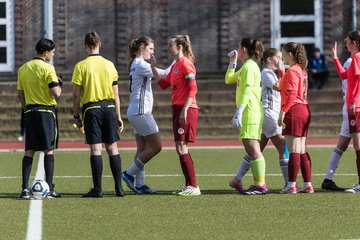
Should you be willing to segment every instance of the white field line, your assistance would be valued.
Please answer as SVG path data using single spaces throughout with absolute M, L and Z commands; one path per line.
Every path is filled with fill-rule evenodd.
M 41 240 L 42 238 L 42 200 L 30 200 L 30 204 L 28 222 L 27 229 L 26 240 Z M 43 179 L 45 174 L 44 171 L 44 154 L 42 151 L 39 156 L 39 159 L 37 169 L 35 176 L 35 179 Z
M 196 174 L 197 177 L 230 177 L 235 175 L 233 174 L 222 173 L 218 174 Z M 160 177 L 158 178 L 165 177 L 183 177 L 183 174 L 148 174 L 150 175 L 146 175 L 146 177 L 153 177 L 155 178 Z M 89 175 L 79 176 L 72 176 L 68 175 L 70 176 L 55 176 L 53 177 L 59 179 L 74 178 L 89 178 L 93 177 Z M 270 173 L 266 174 L 266 177 L 283 177 L 283 175 L 279 173 Z M 21 176 L 2 176 L 0 179 L 21 179 Z M 357 174 L 353 173 L 342 173 L 338 174 L 334 174 L 337 176 L 357 176 Z M 327 175 L 324 173 L 315 173 L 311 175 L 313 176 L 318 177 L 325 176 Z M 108 178 L 112 178 L 112 175 L 105 175 L 102 177 Z M 248 174 L 244 176 L 246 177 L 250 177 L 253 175 L 249 174 Z M 36 202 L 40 202 L 42 201 L 38 201 Z

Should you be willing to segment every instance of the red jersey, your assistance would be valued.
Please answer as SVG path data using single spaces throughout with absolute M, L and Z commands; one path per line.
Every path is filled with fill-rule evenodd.
M 347 70 L 344 69 L 341 64 L 338 58 L 334 58 L 336 69 L 341 79 L 347 79 L 346 98 L 347 112 L 348 110 L 350 105 L 355 105 L 357 113 L 360 109 L 360 56 L 360 52 L 357 52 L 357 53 L 353 55 L 351 64 L 350 65 Z
M 172 100 L 172 105 L 178 105 L 182 106 L 185 105 L 188 97 L 192 98 L 192 101 L 190 107 L 194 108 L 198 108 L 196 101 L 195 96 L 197 92 L 197 86 L 195 77 L 196 73 L 195 67 L 191 61 L 187 57 L 182 57 L 172 66 L 170 72 L 163 78 L 158 81 L 159 86 L 163 89 L 165 89 L 171 86 Z
M 295 103 L 308 104 L 307 96 L 308 84 L 308 78 L 307 71 L 298 64 L 293 64 L 286 72 L 279 82 L 279 86 L 281 93 L 281 110 L 286 113 Z

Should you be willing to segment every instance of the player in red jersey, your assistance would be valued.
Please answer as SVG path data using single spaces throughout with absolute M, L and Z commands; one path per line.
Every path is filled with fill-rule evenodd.
M 290 155 L 288 165 L 289 175 L 288 186 L 281 190 L 280 193 L 296 194 L 297 192 L 310 193 L 314 192 L 311 182 L 311 161 L 310 156 L 306 150 L 306 138 L 309 127 L 311 116 L 308 106 L 307 93 L 308 88 L 307 61 L 306 52 L 304 46 L 301 44 L 290 42 L 283 46 L 282 53 L 284 59 L 284 63 L 291 66 L 277 84 L 281 93 L 281 110 L 278 122 L 279 126 L 283 126 L 283 135 L 284 135 L 289 149 Z M 300 167 L 304 180 L 304 187 L 298 190 L 296 186 L 296 182 L 299 169 Z
M 158 82 L 159 86 L 163 89 L 171 87 L 172 101 L 173 134 L 177 153 L 179 157 L 182 169 L 186 182 L 184 188 L 177 192 L 175 192 L 176 195 L 185 196 L 196 196 L 201 194 L 200 190 L 196 182 L 195 170 L 192 158 L 188 149 L 188 142 L 194 142 L 196 137 L 197 124 L 198 120 L 198 108 L 195 97 L 197 90 L 197 86 L 195 77 L 196 71 L 194 64 L 194 56 L 192 50 L 191 43 L 188 35 L 178 35 L 169 39 L 169 50 L 170 54 L 176 61 L 172 66 L 170 71 L 165 78 L 160 78 L 159 74 L 156 69 L 156 60 L 153 55 L 151 59 L 151 65 L 154 77 Z
M 346 46 L 349 52 L 355 52 L 352 56 L 352 61 L 350 65 L 347 70 L 343 68 L 338 58 L 337 53 L 337 42 L 335 42 L 333 49 L 333 56 L 336 69 L 341 79 L 347 79 L 346 98 L 346 106 L 348 114 L 349 127 L 349 131 L 352 137 L 353 143 L 354 148 L 356 152 L 356 156 L 357 170 L 359 179 L 357 184 L 355 184 L 352 188 L 345 190 L 345 192 L 354 193 L 360 193 L 360 31 L 353 31 L 348 34 L 346 40 Z

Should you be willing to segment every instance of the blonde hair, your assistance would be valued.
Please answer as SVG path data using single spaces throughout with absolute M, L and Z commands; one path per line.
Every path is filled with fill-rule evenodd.
M 192 46 L 191 44 L 190 37 L 187 35 L 177 35 L 173 37 L 172 38 L 176 39 L 174 40 L 177 46 L 181 45 L 182 47 L 183 45 L 183 50 L 184 54 L 190 61 L 194 63 L 195 61 L 195 57 L 192 50 Z

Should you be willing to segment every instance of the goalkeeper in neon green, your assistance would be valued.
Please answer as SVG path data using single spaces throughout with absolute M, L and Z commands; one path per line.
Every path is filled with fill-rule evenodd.
M 265 182 L 265 160 L 261 152 L 259 141 L 261 138 L 261 134 L 263 118 L 263 111 L 261 99 L 261 88 L 260 84 L 261 78 L 261 73 L 257 62 L 261 61 L 263 50 L 263 45 L 259 39 L 245 38 L 240 41 L 238 49 L 229 53 L 230 63 L 225 78 L 225 84 L 237 84 L 236 91 L 236 111 L 231 123 L 233 128 L 240 129 L 240 138 L 250 159 L 250 165 L 253 175 L 254 181 L 254 185 L 248 189 L 244 191 L 241 181 L 235 177 L 230 181 L 229 185 L 241 193 L 248 195 L 266 194 L 267 190 Z M 237 57 L 243 64 L 239 71 L 235 72 Z

